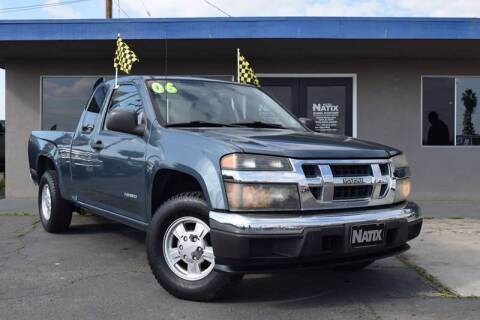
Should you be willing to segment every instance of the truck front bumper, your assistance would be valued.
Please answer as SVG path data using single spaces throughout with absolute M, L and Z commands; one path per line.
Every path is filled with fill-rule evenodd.
M 211 236 L 215 255 L 215 268 L 220 271 L 237 273 L 268 272 L 284 269 L 330 266 L 377 259 L 387 257 L 408 250 L 407 242 L 419 235 L 422 225 L 420 209 L 415 203 L 407 202 L 402 204 L 381 208 L 319 212 L 308 214 L 304 212 L 296 214 L 270 213 L 254 214 L 210 211 Z M 381 243 L 360 247 L 351 247 L 351 232 L 353 226 L 357 227 L 364 225 L 383 225 L 384 235 Z

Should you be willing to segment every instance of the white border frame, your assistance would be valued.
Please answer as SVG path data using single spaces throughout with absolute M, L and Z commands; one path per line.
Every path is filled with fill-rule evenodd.
M 257 73 L 257 77 L 274 78 L 352 78 L 352 137 L 357 138 L 357 73 Z
M 420 148 L 438 148 L 442 149 L 449 148 L 479 148 L 480 145 L 456 145 L 457 123 L 457 78 L 466 78 L 464 77 L 472 78 L 476 78 L 480 79 L 480 76 L 476 75 L 447 74 L 443 74 L 431 75 L 425 74 L 420 76 L 420 139 Z M 423 142 L 423 78 L 453 78 L 455 83 L 454 88 L 454 135 L 453 133 L 454 145 L 424 145 Z

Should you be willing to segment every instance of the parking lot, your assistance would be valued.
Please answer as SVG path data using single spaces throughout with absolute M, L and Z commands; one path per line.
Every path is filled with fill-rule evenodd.
M 156 282 L 148 267 L 144 247 L 144 234 L 133 229 L 92 216 L 75 216 L 70 232 L 59 235 L 49 234 L 43 231 L 36 216 L 17 214 L 0 214 L 0 319 L 7 319 L 266 319 L 477 319 L 480 312 L 480 300 L 474 297 L 462 298 L 452 294 L 428 275 L 396 258 L 383 259 L 360 273 L 337 272 L 329 270 L 292 272 L 273 275 L 250 275 L 225 299 L 212 303 L 202 303 L 183 301 L 170 296 Z M 406 255 L 407 261 L 415 257 Z

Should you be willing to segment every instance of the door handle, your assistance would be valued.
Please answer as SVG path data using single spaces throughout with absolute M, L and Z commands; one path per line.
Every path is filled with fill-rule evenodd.
M 85 125 L 84 127 L 83 125 L 81 129 L 83 133 L 89 133 L 93 131 L 94 127 L 91 125 Z
M 96 141 L 92 143 L 91 142 L 91 146 L 93 149 L 100 150 L 104 148 L 104 146 L 101 140 L 98 140 Z

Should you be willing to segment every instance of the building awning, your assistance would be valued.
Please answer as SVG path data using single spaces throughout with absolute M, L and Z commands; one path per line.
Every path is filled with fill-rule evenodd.
M 77 40 L 103 40 L 114 39 L 119 32 L 127 39 L 143 40 L 164 38 L 181 40 L 204 39 L 336 39 L 391 40 L 421 39 L 426 40 L 451 40 L 480 39 L 480 19 L 448 18 L 377 18 L 337 17 L 246 17 L 244 18 L 195 18 L 127 19 L 45 20 L 6 20 L 0 21 L 0 41 L 54 41 Z
M 446 18 L 400 18 L 302 17 L 252 17 L 250 18 L 208 18 L 81 20 L 0 20 L 0 67 L 9 59 L 48 58 L 52 59 L 71 58 L 94 58 L 107 59 L 111 58 L 115 43 L 114 40 L 118 33 L 135 47 L 141 57 L 162 57 L 165 38 L 169 41 L 169 56 L 178 58 L 187 57 L 208 58 L 214 56 L 230 56 L 238 46 L 252 57 L 273 57 L 388 58 L 468 58 L 475 59 L 480 57 L 480 19 Z

